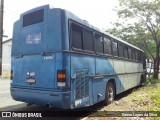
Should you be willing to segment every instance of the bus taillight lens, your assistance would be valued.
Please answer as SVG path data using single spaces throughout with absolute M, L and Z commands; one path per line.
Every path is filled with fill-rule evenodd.
M 65 87 L 66 85 L 66 70 L 58 70 L 57 73 L 57 86 L 60 87 Z
M 11 70 L 10 77 L 11 81 L 13 78 L 13 70 Z

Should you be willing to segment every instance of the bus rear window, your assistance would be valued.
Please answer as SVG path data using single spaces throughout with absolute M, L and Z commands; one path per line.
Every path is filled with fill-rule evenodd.
M 44 9 L 42 9 L 37 11 L 24 15 L 23 18 L 23 27 L 24 27 L 35 24 L 42 22 L 43 22 L 44 16 Z

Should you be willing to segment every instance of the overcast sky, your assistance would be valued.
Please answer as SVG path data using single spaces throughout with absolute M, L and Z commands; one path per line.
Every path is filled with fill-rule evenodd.
M 12 35 L 13 23 L 18 19 L 20 14 L 28 10 L 42 5 L 49 4 L 54 7 L 66 9 L 80 17 L 82 19 L 86 20 L 91 24 L 101 29 L 105 29 L 106 28 L 111 27 L 110 22 L 115 21 L 117 17 L 116 18 L 116 14 L 113 10 L 117 5 L 118 7 L 118 0 L 4 0 L 4 35 L 9 35 L 7 36 L 9 37 L 4 39 L 8 39 L 12 37 Z

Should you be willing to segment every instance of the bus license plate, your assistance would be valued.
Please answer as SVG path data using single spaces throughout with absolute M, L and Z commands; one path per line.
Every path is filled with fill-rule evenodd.
M 36 79 L 34 78 L 27 78 L 26 81 L 27 83 L 32 84 L 36 82 Z

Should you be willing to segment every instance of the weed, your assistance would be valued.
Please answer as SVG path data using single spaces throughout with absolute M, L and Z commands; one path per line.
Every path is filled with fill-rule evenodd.
M 149 84 L 153 84 L 160 83 L 160 79 L 154 79 L 152 76 L 150 79 L 146 80 L 146 83 L 145 81 L 144 85 Z

